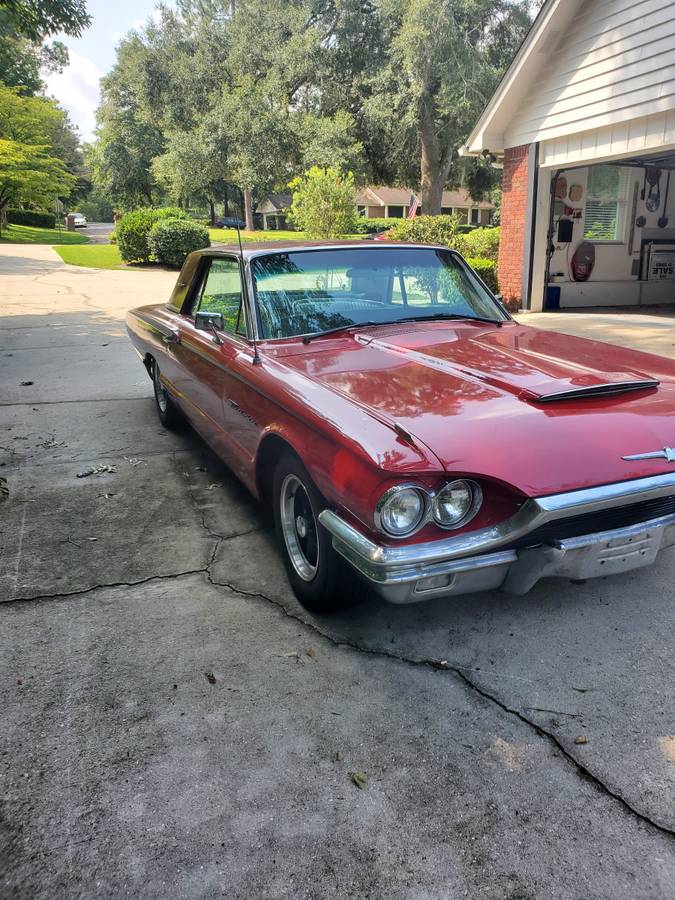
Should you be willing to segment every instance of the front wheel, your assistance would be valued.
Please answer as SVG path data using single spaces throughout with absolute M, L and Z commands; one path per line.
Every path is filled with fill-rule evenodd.
M 183 422 L 180 412 L 165 387 L 161 380 L 161 375 L 158 363 L 153 358 L 151 368 L 155 400 L 158 416 L 162 425 L 169 430 L 176 430 L 180 428 Z
M 351 569 L 333 548 L 330 535 L 317 519 L 325 504 L 305 468 L 297 457 L 289 453 L 281 459 L 275 471 L 273 489 L 274 518 L 278 541 L 291 587 L 302 606 L 312 612 L 325 613 L 351 606 L 361 598 L 362 586 Z

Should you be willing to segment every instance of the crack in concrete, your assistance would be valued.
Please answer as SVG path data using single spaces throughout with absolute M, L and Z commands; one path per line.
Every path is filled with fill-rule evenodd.
M 540 737 L 546 739 L 576 771 L 598 790 L 618 803 L 624 811 L 646 825 L 671 838 L 675 836 L 675 831 L 637 809 L 624 797 L 610 787 L 567 749 L 557 736 L 471 679 L 462 668 L 441 660 L 405 656 L 386 649 L 364 647 L 349 639 L 335 637 L 315 623 L 293 613 L 281 601 L 260 592 L 241 589 L 229 582 L 216 580 L 211 572 L 220 548 L 224 542 L 262 529 L 256 528 L 226 536 L 212 529 L 206 520 L 206 511 L 198 506 L 189 480 L 187 486 L 190 500 L 200 519 L 199 525 L 215 540 L 207 564 L 200 568 L 167 575 L 155 575 L 133 582 L 115 582 L 70 592 L 49 594 L 23 598 L 14 598 L 6 603 L 63 599 L 86 594 L 97 590 L 136 586 L 158 580 L 173 580 L 202 573 L 213 587 L 224 587 L 237 595 L 261 600 L 273 606 L 288 618 L 298 623 L 339 649 L 346 649 L 362 654 L 396 661 L 401 664 L 451 674 L 457 678 L 471 691 L 509 715 L 515 717 Z M 177 447 L 172 454 L 175 466 Z
M 627 799 L 607 785 L 568 750 L 555 734 L 530 719 L 519 710 L 512 707 L 469 678 L 461 668 L 441 660 L 410 657 L 385 649 L 363 647 L 357 643 L 345 638 L 338 638 L 323 630 L 315 623 L 296 615 L 287 609 L 282 602 L 259 592 L 254 592 L 243 590 L 228 582 L 215 581 L 208 566 L 205 573 L 211 585 L 225 587 L 234 593 L 244 596 L 261 599 L 273 605 L 283 612 L 286 617 L 300 623 L 338 648 L 347 648 L 360 653 L 394 660 L 407 665 L 454 674 L 468 688 L 506 713 L 516 717 L 540 736 L 547 739 L 580 774 L 602 792 L 620 804 L 624 811 L 670 837 L 675 837 L 675 832 L 666 825 L 658 822 L 634 807 Z

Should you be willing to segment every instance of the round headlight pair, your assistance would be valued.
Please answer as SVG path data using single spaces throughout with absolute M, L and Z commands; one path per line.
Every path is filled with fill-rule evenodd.
M 461 479 L 445 484 L 436 494 L 429 493 L 419 487 L 412 485 L 398 485 L 391 488 L 384 493 L 378 502 L 375 513 L 375 522 L 378 529 L 394 537 L 402 537 L 412 534 L 427 521 L 432 520 L 444 528 L 456 528 L 470 520 L 478 512 L 482 499 L 482 493 L 478 484 Z

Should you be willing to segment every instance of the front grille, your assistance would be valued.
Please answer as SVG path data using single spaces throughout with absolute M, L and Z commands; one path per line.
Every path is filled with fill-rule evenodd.
M 547 523 L 519 539 L 512 545 L 514 549 L 552 543 L 558 540 L 626 527 L 659 517 L 675 513 L 675 496 L 658 498 L 626 506 L 608 509 L 571 517 Z

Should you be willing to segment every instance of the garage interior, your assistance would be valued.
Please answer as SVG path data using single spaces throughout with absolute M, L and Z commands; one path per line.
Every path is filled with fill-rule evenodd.
M 598 164 L 561 169 L 541 169 L 539 173 L 540 189 L 545 191 L 550 176 L 550 198 L 545 258 L 544 311 L 606 307 L 628 307 L 675 306 L 675 151 Z

